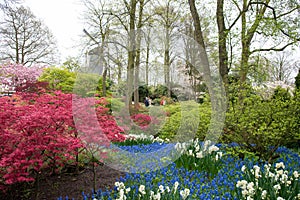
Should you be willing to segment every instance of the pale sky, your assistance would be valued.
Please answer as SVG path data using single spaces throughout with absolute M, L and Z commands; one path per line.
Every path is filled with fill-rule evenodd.
M 78 1 L 79 0 L 24 0 L 23 5 L 28 6 L 38 19 L 42 19 L 52 32 L 57 39 L 58 47 L 62 55 L 61 57 L 61 61 L 65 61 L 65 58 L 69 56 L 77 56 L 79 53 L 79 49 L 76 49 L 74 46 L 79 43 L 80 39 L 79 35 L 83 35 L 83 26 L 80 20 L 81 11 L 82 7 Z

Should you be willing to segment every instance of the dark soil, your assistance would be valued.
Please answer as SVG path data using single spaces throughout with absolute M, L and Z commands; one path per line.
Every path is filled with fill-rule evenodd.
M 61 197 L 65 200 L 66 195 L 70 199 L 81 200 L 83 199 L 82 192 L 86 194 L 91 194 L 93 186 L 93 172 L 91 168 L 87 167 L 79 171 L 79 173 L 65 173 L 58 175 L 54 175 L 42 178 L 39 182 L 39 189 L 36 189 L 34 184 L 29 185 L 25 185 L 15 186 L 8 191 L 5 195 L 0 193 L 0 200 L 57 200 L 57 198 Z M 105 166 L 96 166 L 96 189 L 100 189 L 104 190 L 113 188 L 115 182 L 122 176 L 124 176 L 124 173 L 113 169 L 108 167 L 104 165 Z

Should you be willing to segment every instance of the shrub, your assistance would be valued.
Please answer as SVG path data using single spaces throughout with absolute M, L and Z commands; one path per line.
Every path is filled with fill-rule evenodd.
M 102 76 L 95 74 L 77 73 L 73 72 L 66 68 L 51 67 L 45 69 L 39 79 L 39 81 L 45 82 L 49 83 L 50 88 L 57 90 L 61 90 L 61 91 L 66 93 L 70 93 L 74 92 L 78 95 L 85 96 L 91 96 L 98 95 L 103 96 L 102 87 Z M 111 80 L 107 79 L 106 84 L 108 94 L 112 93 L 109 90 L 112 84 Z
M 295 143 L 299 137 L 299 104 L 297 100 L 298 96 L 296 94 L 294 98 L 289 97 L 287 93 L 283 95 L 282 91 L 278 91 L 273 98 L 266 100 L 262 99 L 260 96 L 253 94 L 246 97 L 241 101 L 231 101 L 229 110 L 227 114 L 225 134 L 223 137 L 231 142 L 237 142 L 242 149 L 253 153 L 260 159 L 268 160 L 271 162 L 276 156 L 275 152 L 278 147 L 282 145 L 289 145 Z
M 24 182 L 33 181 L 38 174 L 49 167 L 53 173 L 62 169 L 67 160 L 74 160 L 76 149 L 82 146 L 80 141 L 76 136 L 72 119 L 71 100 L 71 96 L 57 92 L 54 95 L 46 94 L 40 96 L 33 94 L 26 94 L 24 99 L 22 93 L 10 98 L 0 98 L 0 117 L 1 121 L 0 128 L 0 164 L 1 168 L 0 173 L 0 184 L 5 186 L 19 182 Z
M 48 82 L 51 89 L 60 90 L 63 92 L 70 93 L 73 91 L 73 87 L 75 82 L 76 74 L 73 72 L 71 72 L 67 69 L 65 68 L 52 67 L 44 69 L 44 70 L 39 79 L 39 81 L 46 82 Z
M 66 163 L 70 164 L 75 163 L 79 148 L 84 148 L 99 161 L 105 158 L 105 153 L 102 153 L 101 145 L 114 141 L 122 141 L 126 138 L 121 134 L 123 131 L 116 123 L 113 117 L 109 114 L 109 109 L 104 107 L 108 103 L 103 97 L 96 101 L 96 107 L 94 98 L 85 98 L 78 102 L 72 102 L 72 95 L 63 93 L 59 91 L 51 93 L 18 93 L 11 97 L 0 97 L 0 187 L 22 182 L 34 181 L 38 176 L 46 170 L 52 173 L 58 173 L 65 167 Z M 82 114 L 80 120 L 84 123 L 74 123 L 73 116 L 76 112 Z M 91 120 L 91 111 L 95 110 L 96 118 Z M 103 134 L 98 134 L 100 129 Z M 83 135 L 82 130 L 85 130 Z M 96 162 L 92 159 L 91 162 Z
M 177 103 L 172 105 L 168 105 L 164 107 L 168 117 L 164 125 L 159 132 L 159 136 L 162 138 L 166 138 L 173 139 L 177 134 L 178 131 L 183 137 L 189 135 L 194 135 L 202 141 L 206 136 L 210 122 L 211 114 L 211 108 L 209 103 L 199 104 L 194 105 L 196 102 L 182 102 L 182 104 Z M 191 104 L 190 108 L 188 104 Z M 179 131 L 183 129 L 183 132 Z M 195 130 L 194 134 L 192 130 Z

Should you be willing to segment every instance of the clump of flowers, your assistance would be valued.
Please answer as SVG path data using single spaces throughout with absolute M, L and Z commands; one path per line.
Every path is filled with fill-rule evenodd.
M 245 199 L 249 200 L 254 199 L 264 199 L 268 200 L 275 199 L 279 200 L 288 199 L 300 199 L 300 186 L 299 175 L 298 171 L 294 171 L 293 173 L 289 173 L 285 168 L 284 162 L 280 162 L 272 166 L 269 164 L 265 164 L 262 169 L 258 165 L 254 165 L 253 168 L 249 169 L 244 165 L 241 170 L 244 174 L 244 180 L 240 180 L 236 183 L 236 187 L 241 191 L 239 194 L 241 199 Z
M 176 150 L 181 154 L 182 154 L 176 162 L 175 162 L 178 167 L 182 167 L 182 166 L 190 170 L 194 170 L 205 171 L 209 176 L 213 176 L 217 174 L 219 170 L 221 162 L 220 160 L 223 155 L 222 151 L 215 145 L 209 140 L 205 141 L 202 146 L 201 148 L 197 137 L 196 139 L 191 142 L 191 144 L 187 143 L 177 143 L 175 146 Z

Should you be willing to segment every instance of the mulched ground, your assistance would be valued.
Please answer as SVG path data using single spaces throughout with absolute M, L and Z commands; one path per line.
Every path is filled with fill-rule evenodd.
M 3 200 L 57 200 L 57 198 L 61 196 L 63 197 L 68 196 L 69 199 L 79 200 L 83 199 L 82 194 L 83 190 L 86 193 L 91 193 L 93 186 L 92 184 L 93 180 L 93 173 L 90 168 L 86 167 L 77 174 L 71 173 L 65 173 L 60 175 L 56 175 L 44 178 L 40 182 L 40 187 L 38 191 L 32 186 L 25 189 L 24 185 L 16 187 L 11 190 L 5 195 L 0 193 L 0 199 Z M 109 189 L 113 188 L 115 181 L 125 174 L 124 173 L 113 169 L 108 167 L 104 165 L 105 166 L 99 166 L 96 168 L 97 178 L 96 184 L 98 189 L 104 189 L 109 188 Z

